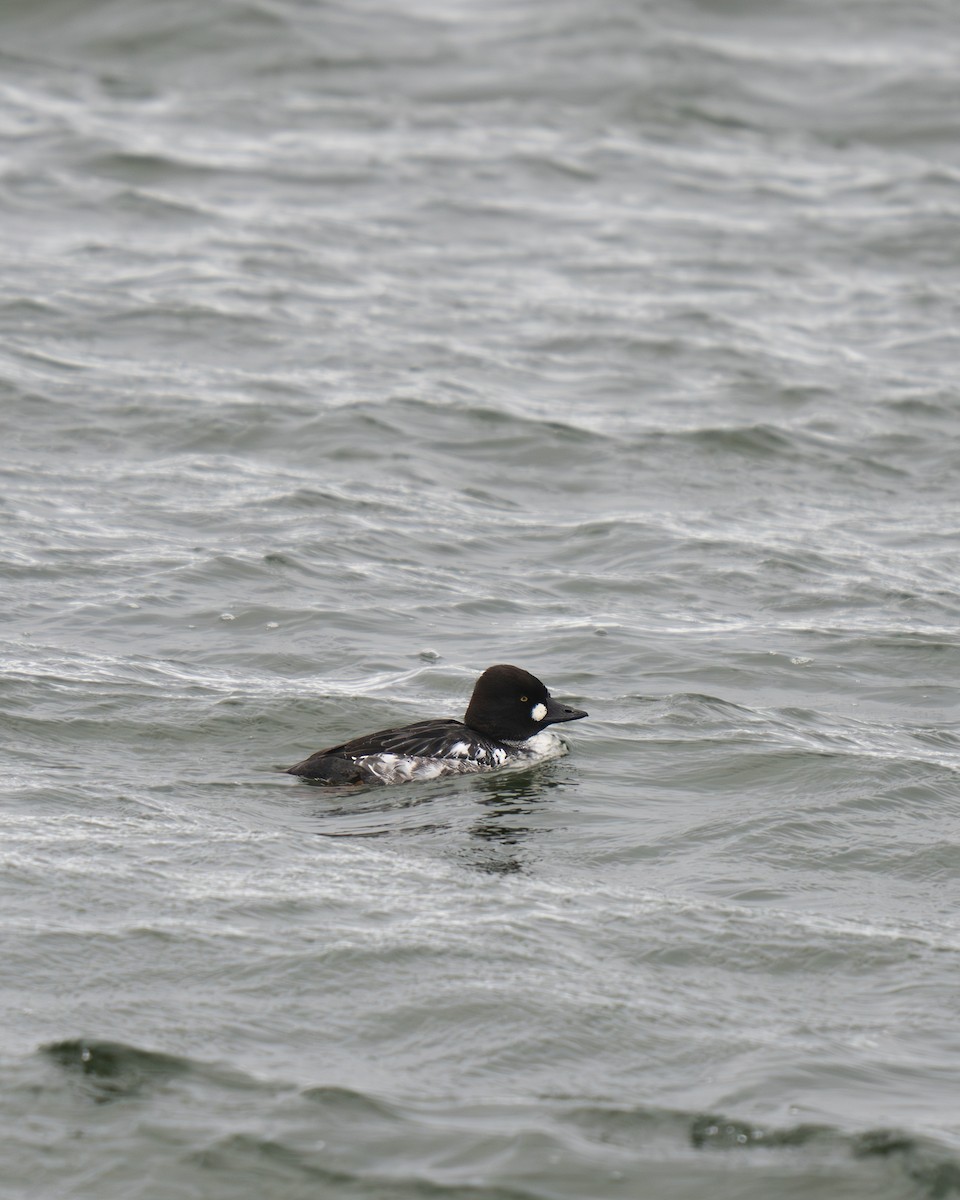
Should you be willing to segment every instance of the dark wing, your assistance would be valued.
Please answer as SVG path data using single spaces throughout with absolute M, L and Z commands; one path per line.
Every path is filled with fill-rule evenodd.
M 319 751 L 292 767 L 287 769 L 287 773 L 310 778 L 323 778 L 338 782 L 359 782 L 361 777 L 355 765 L 355 760 L 372 755 L 388 753 L 406 757 L 442 757 L 457 741 L 472 742 L 476 739 L 461 722 L 451 719 L 442 719 L 420 722 L 402 727 L 380 731 Z
M 410 757 L 438 757 L 444 755 L 457 740 L 460 732 L 466 740 L 467 729 L 461 722 L 451 719 L 439 719 L 420 722 L 359 737 L 323 753 L 342 755 L 353 758 L 383 753 L 390 753 Z

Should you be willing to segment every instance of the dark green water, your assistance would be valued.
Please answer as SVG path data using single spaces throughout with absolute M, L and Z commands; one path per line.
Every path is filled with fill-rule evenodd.
M 938 1199 L 960 1193 L 957 880 L 960 857 L 957 298 L 959 194 L 956 15 L 949 4 L 547 3 L 106 2 L 49 0 L 0 12 L 0 756 L 0 950 L 3 986 L 0 1188 L 9 1197 L 546 1200 Z M 475 675 L 496 661 L 519 662 L 591 717 L 568 728 L 570 755 L 532 770 L 334 796 L 278 772 L 315 748 L 392 723 L 462 713 Z

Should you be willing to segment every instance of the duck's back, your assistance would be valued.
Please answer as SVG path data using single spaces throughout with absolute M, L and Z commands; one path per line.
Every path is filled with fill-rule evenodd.
M 503 765 L 509 756 L 509 749 L 501 743 L 484 736 L 453 719 L 436 719 L 376 732 L 315 753 L 286 771 L 291 774 L 319 782 L 337 785 L 399 782 L 414 779 L 431 779 L 447 774 L 461 774 L 490 769 Z

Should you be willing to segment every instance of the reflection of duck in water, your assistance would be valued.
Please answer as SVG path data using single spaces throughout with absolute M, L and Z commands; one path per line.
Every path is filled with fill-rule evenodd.
M 503 875 L 523 872 L 537 857 L 536 836 L 554 829 L 549 813 L 542 805 L 553 790 L 563 787 L 562 777 L 549 770 L 529 771 L 516 770 L 485 775 L 479 778 L 471 788 L 470 796 L 480 804 L 476 816 L 469 826 L 470 842 L 464 846 L 461 855 L 467 865 L 489 874 Z
M 290 768 L 287 772 L 316 782 L 333 785 L 395 783 L 492 770 L 503 766 L 537 762 L 566 752 L 565 742 L 547 726 L 583 718 L 589 714 L 554 700 L 542 682 L 526 670 L 501 663 L 487 669 L 477 681 L 463 721 L 436 719 L 376 732 L 318 752 Z

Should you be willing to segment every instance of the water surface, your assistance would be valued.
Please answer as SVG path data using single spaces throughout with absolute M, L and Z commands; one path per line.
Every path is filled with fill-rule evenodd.
M 3 974 L 2 1176 L 10 1195 L 80 1197 L 660 1198 L 942 1198 L 959 1192 L 956 876 L 960 865 L 957 310 L 958 127 L 955 16 L 949 4 L 622 3 L 357 3 L 44 0 L 6 5 L 0 20 L 0 465 Z M 567 730 L 572 753 L 539 769 L 338 796 L 278 772 L 323 745 L 395 722 L 462 713 L 476 674 L 495 661 L 519 662 L 592 716 Z

